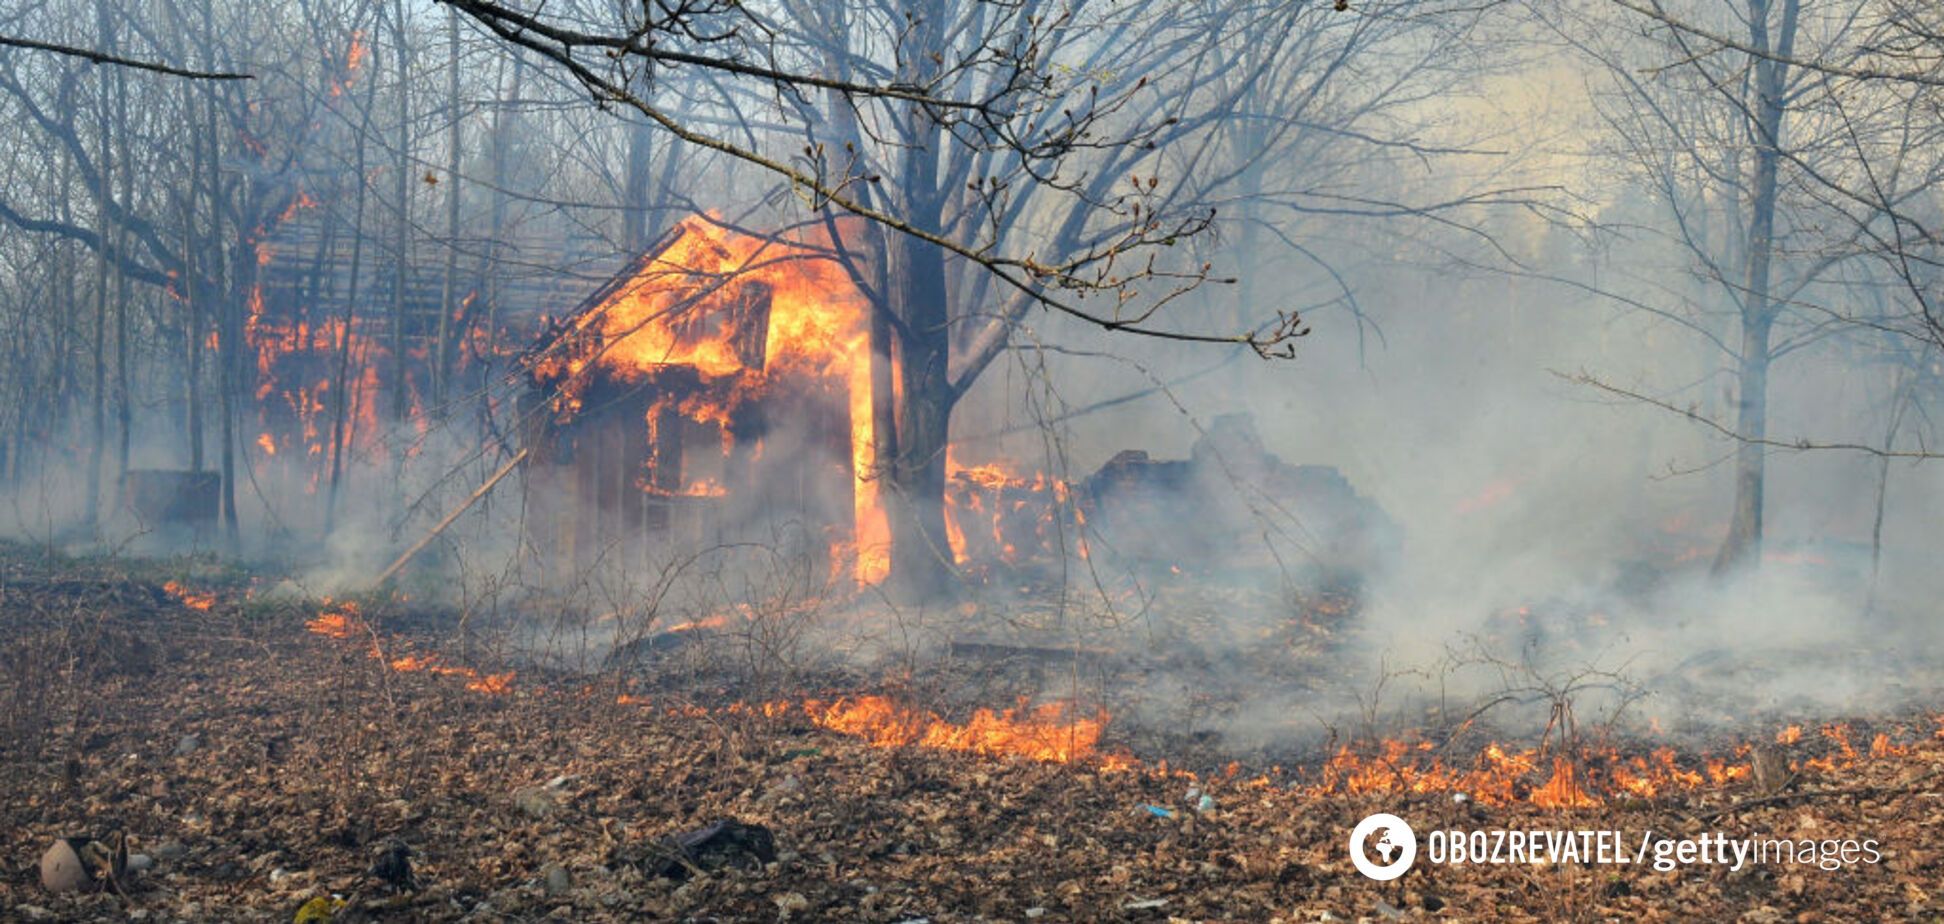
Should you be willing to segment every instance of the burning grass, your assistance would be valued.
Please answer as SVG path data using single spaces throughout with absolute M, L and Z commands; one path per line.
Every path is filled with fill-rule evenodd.
M 171 598 L 191 609 L 202 612 L 209 612 L 214 606 L 218 597 L 213 593 L 192 591 L 179 582 L 171 580 L 164 583 L 163 590 Z
M 370 657 L 385 663 L 390 670 L 397 673 L 425 672 L 434 675 L 464 678 L 466 689 L 488 695 L 503 695 L 512 692 L 515 672 L 484 674 L 470 667 L 447 664 L 436 654 L 405 654 L 387 657 L 385 647 L 397 648 L 404 646 L 404 642 L 388 643 L 379 640 L 365 619 L 360 605 L 353 601 L 327 601 L 323 609 L 314 617 L 306 622 L 306 629 L 313 634 L 336 640 L 359 638 L 374 638 L 368 652 Z
M 1495 808 L 1583 809 L 1668 799 L 1746 783 L 1753 777 L 1752 745 L 1739 744 L 1725 754 L 1684 755 L 1671 745 L 1646 742 L 1521 746 L 1491 741 L 1466 758 L 1425 739 L 1389 738 L 1360 745 L 1343 744 L 1317 764 L 1252 777 L 1258 786 L 1309 799 L 1447 796 Z M 1161 761 L 1150 763 L 1104 742 L 1113 717 L 1102 707 L 1085 713 L 1066 703 L 1020 701 L 1011 708 L 976 708 L 961 722 L 880 694 L 857 694 L 830 699 L 812 698 L 757 703 L 731 702 L 714 710 L 689 703 L 668 707 L 670 714 L 780 717 L 802 715 L 817 727 L 858 739 L 874 748 L 956 752 L 1057 764 L 1081 764 L 1106 772 L 1126 772 L 1166 779 L 1199 780 L 1199 775 Z M 1874 733 L 1868 750 L 1856 749 L 1848 723 L 1826 723 L 1809 742 L 1800 725 L 1789 725 L 1773 734 L 1790 773 L 1840 779 L 1866 761 L 1902 758 L 1925 731 L 1906 726 Z M 501 696 L 514 691 L 515 672 L 488 674 L 443 662 L 438 654 L 404 653 L 387 658 L 381 650 L 410 647 L 405 641 L 375 641 L 369 653 L 396 672 L 462 677 L 468 691 Z M 312 633 L 339 640 L 373 636 L 356 603 L 330 603 L 306 625 Z M 674 633 L 722 625 L 728 617 L 720 615 L 670 627 Z M 651 697 L 619 693 L 616 705 L 653 707 Z M 1944 716 L 1938 716 L 1935 737 L 1944 740 Z M 1240 767 L 1232 762 L 1220 776 L 1234 778 Z
M 1070 715 L 1067 707 L 1056 702 L 1032 706 L 1022 701 L 1015 709 L 977 709 L 965 723 L 953 723 L 927 711 L 911 709 L 882 696 L 868 695 L 840 699 L 827 704 L 814 700 L 804 703 L 804 710 L 818 726 L 863 739 L 876 747 L 916 747 L 1062 763 L 1096 756 L 1096 746 L 1110 718 L 1104 709 L 1090 717 Z

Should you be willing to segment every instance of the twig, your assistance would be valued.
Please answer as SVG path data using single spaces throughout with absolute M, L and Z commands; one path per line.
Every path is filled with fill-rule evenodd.
M 127 67 L 170 75 L 194 79 L 227 80 L 246 80 L 255 79 L 252 74 L 232 72 L 212 72 L 184 69 L 165 64 L 125 58 L 94 50 L 4 35 L 0 35 L 0 45 L 48 52 L 83 59 L 93 63 Z
M 1703 823 L 1711 823 L 1719 818 L 1745 810 L 1775 805 L 1782 805 L 1818 798 L 1869 797 L 1906 794 L 1915 790 L 1920 784 L 1940 775 L 1944 770 L 1933 769 L 1899 786 L 1887 787 L 1857 787 L 1842 789 L 1822 789 L 1783 794 L 1739 802 L 1702 815 L 1692 816 Z
M 1909 459 L 1922 461 L 1944 459 L 1944 453 L 1916 450 L 1889 450 L 1865 444 L 1840 442 L 1815 442 L 1804 439 L 1789 441 L 1749 436 L 1693 409 L 1678 407 L 1668 402 L 1610 384 L 1585 373 L 1569 374 L 1553 371 L 1553 375 L 1572 383 L 1591 387 L 1615 396 L 1629 399 L 1680 415 L 1741 443 L 1792 451 L 1821 451 L 1834 450 L 1858 452 L 1886 459 Z

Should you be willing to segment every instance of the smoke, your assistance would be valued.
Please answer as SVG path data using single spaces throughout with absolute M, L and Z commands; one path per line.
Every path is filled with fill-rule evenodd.
M 1733 722 L 1779 717 L 1827 717 L 1896 710 L 1935 692 L 1935 675 L 1918 652 L 1936 650 L 1934 602 L 1944 583 L 1929 563 L 1944 481 L 1934 463 L 1890 463 L 1878 543 L 1878 495 L 1887 467 L 1862 451 L 1770 451 L 1763 561 L 1758 568 L 1718 577 L 1709 572 L 1731 511 L 1734 442 L 1680 414 L 1583 384 L 1583 375 L 1719 420 L 1733 420 L 1732 361 L 1689 332 L 1609 299 L 1560 285 L 1350 255 L 1344 258 L 1374 331 L 1344 312 L 1320 313 L 1294 362 L 1235 361 L 1197 376 L 1218 355 L 1089 336 L 1078 329 L 1039 333 L 1047 340 L 1095 347 L 1115 357 L 1037 356 L 981 395 L 988 404 L 960 418 L 966 433 L 1001 431 L 1049 404 L 1057 411 L 1169 384 L 1161 393 L 1059 423 L 1054 437 L 1018 435 L 992 453 L 1050 460 L 1081 480 L 1123 448 L 1183 459 L 1223 414 L 1250 414 L 1267 449 L 1288 463 L 1334 467 L 1398 523 L 1401 551 L 1361 587 L 1359 609 L 1323 652 L 1288 661 L 1303 677 L 1256 675 L 1244 685 L 1204 669 L 1166 668 L 1142 678 L 1136 715 L 1144 722 L 1174 721 L 1214 694 L 1235 700 L 1215 724 L 1237 748 L 1316 739 L 1350 728 L 1383 731 L 1463 719 L 1490 702 L 1484 721 L 1513 733 L 1543 729 L 1562 698 L 1583 723 L 1613 718 L 1627 728 L 1706 734 Z M 1866 361 L 1868 333 L 1809 347 L 1776 363 L 1769 388 L 1772 438 L 1882 445 L 1896 370 Z M 1151 657 L 1156 623 L 1175 623 L 1200 662 L 1231 666 L 1258 663 L 1271 628 L 1302 618 L 1287 607 L 1286 572 L 1233 573 L 1205 560 L 1134 622 L 1135 649 Z M 1271 527 L 1287 510 L 1238 517 L 1229 527 L 1272 545 L 1301 527 Z M 1535 251 L 1556 256 L 1571 245 L 1541 232 Z M 1629 252 L 1629 274 L 1650 275 L 1654 265 Z M 1225 293 L 1210 293 L 1200 315 L 1217 314 Z M 1197 596 L 1218 614 L 1187 613 Z M 1584 267 L 1554 262 L 1548 270 L 1582 274 Z M 1238 494 L 1261 496 L 1260 485 L 1237 484 Z

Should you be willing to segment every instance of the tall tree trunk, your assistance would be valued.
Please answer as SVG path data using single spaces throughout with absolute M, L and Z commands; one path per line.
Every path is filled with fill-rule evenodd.
M 111 243 L 115 237 L 109 216 L 111 194 L 110 177 L 114 165 L 110 162 L 108 137 L 112 127 L 109 123 L 108 70 L 99 69 L 99 124 L 96 153 L 97 169 L 96 199 L 100 240 L 97 250 L 95 281 L 94 339 L 92 377 L 91 443 L 86 472 L 86 526 L 91 532 L 99 530 L 101 478 L 106 440 L 106 363 L 110 266 L 115 257 Z M 98 35 L 104 52 L 114 53 L 115 42 L 107 4 L 97 6 Z
M 194 224 L 194 205 L 197 180 L 192 178 L 190 193 L 184 197 L 182 223 L 183 247 L 182 295 L 186 303 L 185 338 L 186 357 L 185 398 L 187 411 L 186 434 L 192 471 L 201 472 L 204 467 L 204 426 L 201 388 L 203 344 L 203 294 L 197 282 L 199 272 Z M 192 154 L 192 174 L 200 175 L 202 155 L 199 142 Z
M 517 124 L 507 114 L 509 101 L 519 99 L 522 90 L 524 75 L 523 58 L 516 49 L 512 55 L 510 84 L 496 77 L 494 84 L 497 95 L 490 130 L 490 170 L 492 187 L 489 191 L 489 236 L 482 251 L 480 275 L 484 289 L 484 316 L 481 322 L 487 342 L 479 368 L 478 394 L 480 419 L 489 429 L 493 410 L 490 384 L 494 365 L 483 358 L 497 354 L 497 319 L 501 305 L 499 258 L 506 226 L 509 196 L 506 191 L 510 176 L 511 136 Z
M 353 177 L 356 187 L 346 299 L 335 375 L 329 482 L 326 503 L 324 533 L 328 536 L 334 532 L 338 504 L 345 473 L 344 456 L 351 444 L 350 413 L 356 396 L 350 381 L 355 340 L 352 336 L 357 324 L 356 306 L 359 299 L 363 262 L 365 221 L 369 188 L 367 155 L 373 109 L 376 101 L 376 80 L 369 80 L 356 134 Z M 360 372 L 369 357 L 359 356 Z
M 130 286 L 123 262 L 128 240 L 126 228 L 118 221 L 115 232 L 115 248 L 117 258 L 114 262 L 116 344 L 115 348 L 117 445 L 115 489 L 110 501 L 119 508 L 124 502 L 131 447 L 132 403 L 128 347 Z M 121 168 L 119 173 L 120 201 L 125 208 L 134 208 L 133 179 L 133 162 L 129 150 L 127 69 L 116 68 L 117 159 Z
M 1767 385 L 1771 354 L 1770 338 L 1777 311 L 1770 294 L 1780 153 L 1783 129 L 1787 67 L 1782 61 L 1792 54 L 1799 0 L 1785 0 L 1775 36 L 1776 56 L 1758 56 L 1752 63 L 1755 73 L 1755 165 L 1749 189 L 1750 216 L 1745 271 L 1741 295 L 1741 335 L 1737 398 L 1736 431 L 1741 441 L 1736 453 L 1734 506 L 1726 536 L 1714 562 L 1712 572 L 1719 576 L 1760 560 L 1763 535 L 1766 447 Z M 1749 0 L 1751 39 L 1760 52 L 1770 49 L 1769 0 Z
M 460 303 L 457 274 L 458 268 L 460 197 L 461 120 L 459 86 L 459 12 L 454 9 L 448 9 L 448 116 L 450 121 L 447 152 L 447 239 L 440 316 L 437 327 L 437 340 L 433 358 L 434 406 L 442 416 L 448 395 L 448 379 L 452 354 L 451 341 L 454 336 L 463 336 L 463 329 L 454 333 L 453 324 Z
M 240 385 L 241 325 L 239 319 L 242 309 L 234 297 L 224 298 L 220 306 L 218 362 L 219 366 L 219 411 L 221 415 L 220 451 L 222 479 L 222 509 L 225 532 L 229 547 L 233 550 L 240 548 L 240 531 L 236 497 L 237 421 L 240 410 L 236 395 Z
M 938 247 L 903 235 L 892 244 L 894 293 L 907 333 L 900 339 L 897 369 L 901 387 L 896 461 L 889 475 L 893 489 L 886 499 L 892 534 L 892 591 L 903 599 L 922 602 L 948 593 L 954 578 L 943 505 L 950 415 L 954 401 L 948 370 L 950 335 L 943 252 Z
M 405 342 L 408 300 L 406 292 L 410 243 L 412 165 L 409 132 L 410 111 L 408 39 L 404 3 L 400 0 L 393 5 L 396 50 L 396 111 L 394 181 L 396 234 L 394 238 L 391 348 L 393 370 L 391 416 L 393 420 L 403 420 L 408 410 L 407 361 Z
M 189 412 L 184 436 L 189 444 L 189 471 L 202 471 L 202 305 L 204 293 L 196 280 L 200 280 L 200 248 L 196 243 L 196 196 L 202 195 L 202 173 L 208 164 L 208 152 L 200 132 L 189 132 L 189 191 L 183 197 L 183 303 L 185 338 L 183 364 L 190 370 L 183 383 L 183 400 Z M 192 118 L 196 112 L 196 94 L 183 81 L 183 116 Z
M 648 221 L 651 202 L 651 161 L 653 130 L 644 120 L 630 126 L 628 134 L 627 171 L 624 181 L 624 250 L 631 257 L 639 254 L 648 246 Z M 636 92 L 648 92 L 644 88 Z

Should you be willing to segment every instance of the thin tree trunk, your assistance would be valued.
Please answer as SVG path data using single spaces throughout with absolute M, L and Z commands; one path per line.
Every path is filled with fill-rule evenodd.
M 355 399 L 350 378 L 362 267 L 365 219 L 369 184 L 367 178 L 367 155 L 372 113 L 376 95 L 376 81 L 368 81 L 365 101 L 360 114 L 360 125 L 356 136 L 354 177 L 356 184 L 351 255 L 348 272 L 346 303 L 340 335 L 339 352 L 334 384 L 335 394 L 331 439 L 330 473 L 325 516 L 325 535 L 334 532 L 336 511 L 345 473 L 344 456 L 350 445 L 349 416 Z M 367 358 L 360 355 L 360 371 Z
M 86 472 L 86 524 L 91 533 L 98 532 L 100 524 L 100 483 L 106 436 L 106 364 L 109 279 L 113 233 L 108 215 L 111 192 L 109 180 L 112 169 L 109 156 L 107 113 L 109 107 L 107 70 L 99 70 L 99 99 L 101 122 L 97 139 L 97 202 L 100 242 L 96 252 L 94 331 L 92 378 L 91 442 Z M 104 51 L 113 53 L 114 43 L 107 5 L 97 7 L 98 32 Z
M 404 420 L 408 409 L 407 362 L 405 334 L 408 298 L 406 291 L 410 242 L 412 165 L 409 138 L 410 109 L 408 40 L 404 3 L 400 0 L 393 5 L 396 52 L 395 56 L 397 105 L 394 145 L 395 165 L 394 193 L 396 198 L 396 225 L 393 274 L 391 349 L 393 370 L 391 415 L 394 420 Z
M 1785 108 L 1786 65 L 1780 61 L 1792 53 L 1799 0 L 1785 0 L 1777 35 L 1779 56 L 1753 61 L 1757 94 L 1755 168 L 1749 190 L 1751 208 L 1741 309 L 1741 335 L 1737 401 L 1736 431 L 1742 441 L 1737 449 L 1735 471 L 1736 492 L 1729 527 L 1711 570 L 1721 576 L 1747 564 L 1760 564 L 1765 484 L 1767 386 L 1771 347 L 1770 342 L 1776 311 L 1770 295 L 1779 163 Z M 1768 0 L 1749 0 L 1752 38 L 1759 49 L 1769 48 Z
M 204 466 L 204 426 L 201 387 L 203 339 L 202 298 L 196 281 L 198 270 L 194 245 L 193 216 L 194 189 L 185 201 L 183 220 L 183 294 L 187 303 L 186 344 L 186 366 L 187 439 L 190 452 L 191 471 L 201 472 Z
M 132 404 L 128 348 L 130 287 L 128 277 L 122 262 L 128 239 L 125 227 L 118 222 L 115 231 L 115 249 L 117 258 L 114 262 L 116 347 L 115 346 L 117 443 L 115 488 L 111 502 L 119 507 L 124 501 L 131 446 Z M 128 209 L 134 206 L 133 183 L 133 162 L 129 152 L 127 69 L 116 68 L 116 113 L 120 200 Z
M 1888 485 L 1891 459 L 1887 453 L 1893 451 L 1905 412 L 1909 405 L 1908 394 L 1911 378 L 1907 373 L 1900 373 L 1892 392 L 1892 413 L 1883 438 L 1882 449 L 1886 454 L 1879 459 L 1878 481 L 1875 499 L 1871 538 L 1870 574 L 1864 610 L 1866 616 L 1875 611 L 1880 584 L 1883 527 L 1886 518 Z
M 457 272 L 460 202 L 461 122 L 459 88 L 459 12 L 448 9 L 448 38 L 449 54 L 447 102 L 450 122 L 447 155 L 447 240 L 440 316 L 437 327 L 437 340 L 434 355 L 434 405 L 441 415 L 448 396 L 448 381 L 452 357 L 451 340 L 454 335 L 453 324 L 459 304 Z
M 491 130 L 491 174 L 489 238 L 483 248 L 480 274 L 485 290 L 483 329 L 488 341 L 484 356 L 496 355 L 497 321 L 501 299 L 499 265 L 499 255 L 507 218 L 510 139 L 513 124 L 507 118 L 505 105 L 495 105 Z M 481 422 L 489 422 L 492 412 L 492 400 L 489 386 L 492 369 L 490 363 L 479 362 L 480 378 L 478 391 Z M 511 86 L 502 99 L 516 99 L 520 96 L 524 77 L 523 59 L 516 49 L 512 57 Z M 495 79 L 496 92 L 503 83 Z

